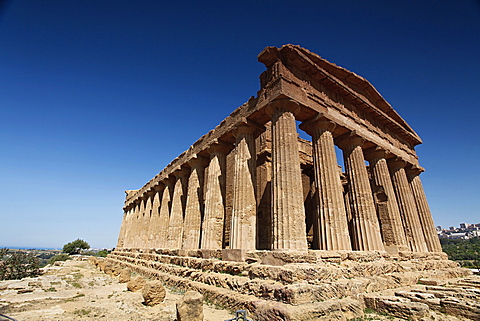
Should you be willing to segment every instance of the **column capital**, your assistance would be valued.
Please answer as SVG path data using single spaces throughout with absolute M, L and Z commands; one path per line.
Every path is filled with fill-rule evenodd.
M 165 186 L 159 182 L 159 183 L 153 186 L 153 187 L 156 193 L 157 192 L 158 192 L 164 189 Z
M 392 158 L 387 161 L 390 168 L 393 170 L 405 167 L 407 163 L 406 161 L 399 157 L 394 157 L 396 158 Z
M 359 146 L 362 147 L 365 141 L 365 139 L 357 134 L 354 130 L 352 132 L 342 135 L 336 138 L 335 137 L 335 142 L 338 147 L 343 150 L 347 149 L 350 145 L 355 147 Z
M 188 175 L 190 172 L 190 170 L 184 167 L 180 166 L 178 166 L 172 174 L 174 175 L 176 179 L 178 179 Z
M 161 181 L 166 187 L 171 187 L 175 182 L 175 177 L 171 175 L 168 176 Z
M 298 102 L 297 102 L 292 99 L 288 98 L 285 98 L 281 99 L 277 99 L 271 102 L 265 107 L 265 113 L 271 117 L 278 113 L 279 112 L 290 112 L 294 115 L 295 115 L 299 112 L 301 108 Z
M 232 133 L 236 137 L 239 135 L 244 133 L 257 135 L 258 134 L 266 130 L 265 126 L 256 122 L 250 120 L 244 117 L 236 124 L 235 128 Z
M 207 149 L 208 154 L 217 153 L 215 152 L 219 153 L 228 154 L 233 148 L 233 146 L 232 145 L 217 139 L 213 141 Z
M 336 127 L 336 123 L 325 117 L 323 113 L 320 113 L 315 116 L 303 122 L 300 126 L 300 128 L 312 136 L 314 129 L 321 129 L 332 132 Z
M 425 169 L 417 164 L 409 164 L 411 165 L 407 165 L 405 168 L 407 175 L 420 175 L 423 171 L 424 173 Z
M 191 166 L 192 170 L 194 168 L 203 168 L 207 166 L 209 161 L 206 157 L 201 156 L 197 154 L 196 154 L 189 160 L 186 162 Z
M 389 152 L 382 148 L 378 146 L 371 148 L 364 150 L 364 156 L 366 160 L 370 162 L 375 160 L 383 158 L 386 159 L 388 156 Z

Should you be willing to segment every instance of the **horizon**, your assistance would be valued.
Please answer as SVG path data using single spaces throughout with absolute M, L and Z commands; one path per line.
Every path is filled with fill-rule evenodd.
M 416 149 L 420 164 L 426 171 L 421 177 L 435 224 L 448 227 L 479 220 L 480 206 L 476 200 L 480 191 L 480 172 L 471 167 L 480 156 L 476 130 L 480 121 L 478 78 L 480 71 L 480 4 L 477 0 L 455 3 L 406 1 L 401 3 L 378 1 L 321 3 L 250 1 L 239 3 L 186 1 L 182 2 L 87 1 L 28 0 L 0 2 L 0 116 L 4 123 L 0 130 L 0 178 L 0 196 L 3 202 L 1 244 L 15 244 L 21 247 L 36 243 L 51 249 L 81 237 L 95 248 L 112 248 L 116 246 L 123 215 L 124 191 L 140 188 L 199 138 L 260 90 L 259 77 L 266 67 L 257 61 L 257 55 L 267 46 L 279 47 L 288 43 L 297 44 L 368 80 L 424 141 Z

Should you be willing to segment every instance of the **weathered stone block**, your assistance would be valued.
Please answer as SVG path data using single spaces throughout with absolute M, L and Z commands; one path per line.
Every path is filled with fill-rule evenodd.
M 127 288 L 128 290 L 133 292 L 141 290 L 144 286 L 146 282 L 146 281 L 142 276 L 138 276 L 128 282 L 127 284 Z
M 182 299 L 178 302 L 176 306 L 177 312 L 177 321 L 203 321 L 203 295 L 197 292 L 193 291 L 189 291 L 184 294 Z
M 142 295 L 144 299 L 144 304 L 149 306 L 153 306 L 161 303 L 165 300 L 166 293 L 165 289 L 163 285 L 160 281 L 148 281 L 150 282 L 146 282 L 144 286 L 142 291 Z

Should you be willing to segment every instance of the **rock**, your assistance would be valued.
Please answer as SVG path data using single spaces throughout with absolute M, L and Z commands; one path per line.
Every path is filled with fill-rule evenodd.
M 197 292 L 193 291 L 189 291 L 184 294 L 182 299 L 176 304 L 177 312 L 177 321 L 202 321 L 204 316 L 203 315 L 203 295 Z
M 119 282 L 122 283 L 126 283 L 130 281 L 131 279 L 131 270 L 127 268 L 125 269 L 123 269 L 119 275 Z
M 101 260 L 103 261 L 100 261 L 97 265 L 100 271 L 104 271 L 105 267 L 107 263 L 105 260 Z
M 422 303 L 415 302 L 411 302 L 410 300 L 393 296 L 381 296 L 374 294 L 369 294 L 364 297 L 366 307 L 370 308 L 378 312 L 382 312 L 388 315 L 392 315 L 396 317 L 417 320 L 428 315 L 429 309 L 427 305 Z
M 106 274 L 113 275 L 114 268 L 115 268 L 113 264 L 109 262 L 107 262 L 104 267 L 104 271 Z
M 144 304 L 148 306 L 153 306 L 161 303 L 165 300 L 166 293 L 165 289 L 163 285 L 160 281 L 148 281 L 150 282 L 146 282 L 143 288 L 142 294 L 144 299 Z
M 123 269 L 122 268 L 120 265 L 114 265 L 112 272 L 112 275 L 115 276 L 119 276 Z
M 127 284 L 127 288 L 128 290 L 133 292 L 141 290 L 144 286 L 146 282 L 146 281 L 142 276 L 138 276 L 128 282 Z

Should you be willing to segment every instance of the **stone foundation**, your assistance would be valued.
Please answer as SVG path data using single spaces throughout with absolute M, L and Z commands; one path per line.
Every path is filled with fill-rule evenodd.
M 459 268 L 457 263 L 448 260 L 445 253 L 430 253 L 400 252 L 398 256 L 391 256 L 385 252 L 375 251 L 364 252 L 356 251 L 246 251 L 240 254 L 245 259 L 239 262 L 226 260 L 231 257 L 232 251 L 193 250 L 189 251 L 161 249 L 118 249 L 109 256 L 108 261 L 126 267 L 149 278 L 161 280 L 168 286 L 197 291 L 216 304 L 233 309 L 246 309 L 255 320 L 276 320 L 345 319 L 362 316 L 364 308 L 381 306 L 383 311 L 408 304 L 419 301 L 413 300 L 404 293 L 427 293 L 441 287 L 437 286 L 418 285 L 423 282 L 433 282 L 445 284 L 457 294 L 460 285 L 454 286 L 459 278 L 464 278 L 470 275 L 470 270 Z M 388 308 L 374 300 L 385 291 L 402 298 L 401 303 L 389 304 Z M 469 284 L 473 290 L 463 290 L 476 296 L 478 301 L 480 290 L 474 290 L 475 286 L 479 287 L 480 279 L 476 285 Z M 440 311 L 443 309 L 441 303 L 426 307 Z M 445 293 L 444 298 L 449 298 L 444 305 L 456 297 Z M 458 312 L 458 306 L 450 304 L 451 308 Z M 412 313 L 412 319 L 417 314 Z

